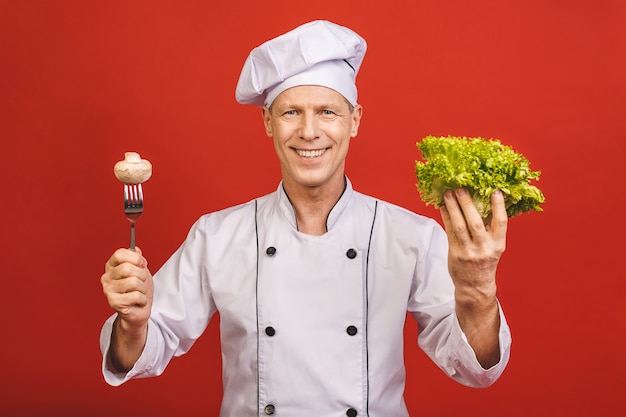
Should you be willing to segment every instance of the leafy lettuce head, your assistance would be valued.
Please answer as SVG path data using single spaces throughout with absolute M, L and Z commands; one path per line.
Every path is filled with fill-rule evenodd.
M 426 136 L 417 146 L 421 152 L 423 161 L 416 161 L 415 173 L 418 180 L 417 187 L 423 201 L 428 205 L 443 206 L 443 195 L 445 191 L 460 188 L 466 188 L 471 194 L 477 209 L 486 225 L 491 220 L 491 208 L 490 197 L 494 191 L 501 190 L 504 196 L 508 216 L 512 217 L 531 210 L 542 211 L 540 205 L 545 199 L 543 194 L 537 187 L 530 185 L 530 181 L 539 179 L 540 171 L 531 171 L 529 162 L 525 157 L 508 146 L 502 145 L 499 140 L 448 136 L 442 137 Z

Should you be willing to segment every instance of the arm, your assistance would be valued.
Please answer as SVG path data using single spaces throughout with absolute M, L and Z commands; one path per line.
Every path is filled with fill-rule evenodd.
M 105 272 L 101 278 L 103 291 L 110 305 L 117 313 L 117 317 L 113 325 L 109 355 L 110 364 L 119 372 L 124 373 L 129 371 L 140 357 L 145 345 L 147 337 L 147 325 L 151 310 L 153 295 L 153 285 L 152 276 L 147 268 L 147 262 L 138 248 L 136 252 L 126 249 L 118 249 L 105 264 Z
M 466 190 L 447 191 L 444 196 L 445 205 L 440 209 L 449 242 L 448 267 L 455 286 L 455 311 L 461 328 L 481 365 L 487 369 L 499 362 L 500 353 L 498 336 L 500 324 L 499 310 L 496 297 L 496 271 L 499 260 L 505 249 L 507 223 L 508 219 L 501 192 L 497 191 L 491 197 L 493 216 L 491 224 L 485 227 L 481 218 L 474 206 L 470 195 Z

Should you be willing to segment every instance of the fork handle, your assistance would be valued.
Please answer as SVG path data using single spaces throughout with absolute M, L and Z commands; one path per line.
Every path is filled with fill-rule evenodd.
M 135 224 L 133 223 L 131 223 L 130 230 L 130 250 L 135 251 Z

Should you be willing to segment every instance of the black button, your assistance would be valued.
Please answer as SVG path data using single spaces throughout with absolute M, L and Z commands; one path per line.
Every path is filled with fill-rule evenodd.
M 357 255 L 357 253 L 355 249 L 350 248 L 346 253 L 347 257 L 350 259 L 354 259 Z
M 275 412 L 275 406 L 271 404 L 267 404 L 264 409 L 264 413 L 267 415 L 273 415 Z M 357 415 L 355 414 L 354 414 L 355 416 Z
M 356 417 L 358 415 L 357 410 L 353 408 L 349 408 L 346 413 L 347 416 L 350 417 Z
M 277 251 L 275 247 L 271 246 L 266 249 L 266 254 L 269 256 L 274 256 L 276 252 Z
M 274 328 L 270 326 L 269 326 L 265 328 L 265 331 L 266 335 L 270 336 L 270 337 L 275 335 L 276 332 Z
M 357 327 L 352 325 L 349 325 L 346 330 L 348 334 L 348 335 L 353 336 L 357 334 Z

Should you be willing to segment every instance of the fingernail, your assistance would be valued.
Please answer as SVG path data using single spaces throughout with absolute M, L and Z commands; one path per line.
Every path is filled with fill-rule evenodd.
M 498 189 L 499 190 L 495 190 L 493 194 L 493 195 L 498 196 L 498 197 L 502 195 L 502 191 Z
M 457 195 L 460 197 L 466 196 L 467 192 L 464 188 L 460 188 L 456 190 Z
M 444 198 L 448 200 L 451 200 L 453 198 L 452 191 L 450 190 L 448 190 L 444 192 Z

